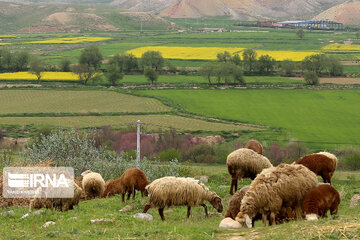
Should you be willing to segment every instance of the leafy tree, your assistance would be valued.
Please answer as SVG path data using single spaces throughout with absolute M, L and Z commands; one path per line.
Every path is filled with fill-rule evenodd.
M 176 73 L 177 69 L 178 68 L 174 65 L 173 65 L 169 60 L 166 64 L 168 71 L 172 73 Z
M 241 68 L 232 63 L 218 63 L 214 66 L 212 74 L 216 77 L 218 84 L 222 83 L 222 82 L 226 84 L 245 84 Z
M 95 76 L 96 72 L 95 68 L 94 68 L 91 66 L 84 64 L 79 64 L 81 63 L 77 64 L 73 67 L 73 72 L 78 75 L 79 78 L 82 83 L 86 85 L 89 80 Z
M 35 75 L 36 75 L 39 84 L 42 76 L 42 72 L 44 71 L 44 66 L 42 62 L 38 57 L 34 56 L 31 61 L 30 64 L 30 72 Z
M 231 54 L 227 51 L 222 52 L 224 53 L 218 53 L 217 56 L 217 60 L 220 62 L 231 62 L 232 58 Z
M 285 60 L 281 63 L 281 67 L 282 69 L 286 74 L 287 75 L 291 75 L 294 71 L 296 68 L 295 62 L 294 62 L 291 60 L 287 59 Z
M 27 69 L 29 63 L 30 57 L 29 53 L 24 51 L 20 52 L 15 54 L 14 53 L 12 58 L 11 56 L 12 63 L 11 64 L 11 70 L 16 71 L 23 71 Z
M 215 64 L 210 62 L 207 62 L 207 63 L 201 66 L 199 70 L 199 74 L 205 78 L 209 83 L 210 85 L 211 83 L 211 78 L 214 74 Z
M 339 76 L 343 74 L 343 66 L 340 61 L 333 56 L 329 56 L 328 58 L 327 56 L 326 67 L 327 69 L 329 74 L 332 76 Z
M 109 81 L 112 85 L 116 85 L 117 81 L 122 79 L 124 75 L 122 66 L 119 66 L 119 62 L 115 61 L 116 56 L 114 56 L 109 62 L 107 65 L 107 70 L 105 75 Z
M 317 72 L 305 72 L 304 77 L 305 82 L 309 85 L 319 85 L 319 81 L 318 76 L 316 73 Z
M 71 63 L 70 59 L 66 58 L 62 59 L 62 60 L 60 64 L 60 70 L 63 72 L 70 72 L 71 70 L 71 66 L 70 68 Z
M 252 49 L 245 49 L 243 53 L 243 58 L 244 66 L 248 72 L 253 72 L 255 67 L 257 55 L 256 51 Z
M 327 56 L 326 56 L 322 54 L 316 54 L 314 55 L 308 56 L 303 60 L 302 65 L 303 70 L 309 71 L 310 72 L 314 72 L 318 75 L 320 75 L 323 70 L 326 69 Z
M 164 65 L 164 59 L 162 56 L 161 52 L 157 51 L 148 51 L 144 53 L 141 58 L 141 64 L 144 70 L 146 69 L 144 68 L 151 68 L 156 70 L 154 71 L 158 71 L 161 70 Z
M 3 48 L 5 49 L 0 49 L 0 71 L 10 71 L 12 59 L 12 57 L 11 53 L 9 49 Z
M 236 66 L 233 66 L 232 74 L 233 78 L 235 84 L 245 85 L 246 83 L 244 79 L 242 69 L 238 66 L 234 65 Z
M 305 35 L 305 33 L 303 29 L 300 29 L 296 31 L 296 35 L 301 39 L 303 39 Z
M 117 62 L 118 67 L 124 72 L 129 72 L 138 71 L 138 61 L 136 57 L 132 54 L 122 53 L 124 54 L 117 54 L 111 59 L 115 62 Z
M 241 64 L 241 60 L 239 54 L 235 54 L 235 56 L 234 54 L 231 60 L 232 62 L 233 63 L 238 66 L 242 65 Z
M 274 66 L 275 68 L 276 61 L 275 59 L 268 55 L 263 55 L 261 56 L 260 56 L 257 63 L 258 69 L 261 74 L 265 74 L 263 73 L 269 74 L 272 70 L 273 72 Z
M 355 35 L 356 37 L 356 39 L 360 39 L 360 31 L 355 33 L 357 34 Z
M 147 67 L 144 69 L 144 73 L 145 77 L 149 80 L 147 81 L 151 81 L 152 84 L 156 83 L 158 78 L 158 74 L 155 69 L 151 68 L 152 67 Z
M 90 69 L 90 67 L 94 69 L 96 71 L 100 68 L 103 58 L 103 57 L 98 47 L 96 46 L 92 46 L 85 48 L 82 52 L 80 56 L 79 63 L 83 65 L 87 65 Z

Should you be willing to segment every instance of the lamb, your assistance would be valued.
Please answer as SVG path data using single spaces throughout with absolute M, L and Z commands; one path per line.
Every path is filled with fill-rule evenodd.
M 222 212 L 223 208 L 221 201 L 221 199 L 215 192 L 211 192 L 205 185 L 196 180 L 192 178 L 174 177 L 164 177 L 154 181 L 150 184 L 146 186 L 146 190 L 148 191 L 149 195 L 149 201 L 144 208 L 143 213 L 145 213 L 151 208 L 158 208 L 158 211 L 161 218 L 164 222 L 165 218 L 163 212 L 163 211 L 166 206 L 169 207 L 173 205 L 178 206 L 184 205 L 188 207 L 187 212 L 187 217 L 189 217 L 191 212 L 191 207 L 198 206 L 203 206 L 205 211 L 205 215 L 208 216 L 207 207 L 204 203 L 204 201 L 209 201 L 212 205 L 218 212 Z
M 317 153 L 304 156 L 297 161 L 297 164 L 301 164 L 307 167 L 316 174 L 321 176 L 322 177 L 324 182 L 326 183 L 330 183 L 331 185 L 331 179 L 337 166 L 337 160 L 336 156 L 330 153 L 326 152 L 321 152 Z
M 266 157 L 261 155 L 250 149 L 245 148 L 241 148 L 233 152 L 228 155 L 226 163 L 228 167 L 228 173 L 232 176 L 232 180 L 230 190 L 230 194 L 233 195 L 233 186 L 237 191 L 237 181 L 242 178 L 247 177 L 251 178 L 253 180 L 263 169 L 268 168 L 273 166 Z
M 86 199 L 90 199 L 98 197 L 102 197 L 101 196 L 104 191 L 105 187 L 105 182 L 102 177 L 99 173 L 92 172 L 91 170 L 87 170 L 81 174 L 83 177 L 82 183 L 83 191 L 84 189 Z
M 82 190 L 75 182 L 74 184 L 74 194 L 73 198 L 35 198 L 31 200 L 29 206 L 29 210 L 31 211 L 34 209 L 42 208 L 46 208 L 53 209 L 61 211 L 65 211 L 73 209 L 73 206 L 78 205 L 81 196 Z M 39 196 L 41 196 L 41 192 L 42 191 L 38 192 Z
M 302 205 L 305 195 L 309 190 L 317 185 L 318 181 L 316 175 L 303 165 L 293 164 L 282 164 L 276 167 L 271 167 L 263 170 L 255 179 L 251 184 L 241 203 L 240 211 L 236 217 L 235 220 L 244 225 L 245 223 L 250 229 L 252 226 L 252 220 L 259 212 L 262 216 L 263 225 L 266 226 L 267 217 L 270 216 L 269 224 L 273 225 L 276 224 L 275 220 L 275 216 L 283 211 L 288 209 L 295 210 L 296 218 L 298 219 L 302 217 Z
M 330 215 L 337 214 L 338 210 L 338 206 L 340 202 L 340 194 L 335 188 L 330 185 L 324 184 L 326 185 L 321 185 L 314 188 L 307 192 L 304 200 L 303 205 L 306 215 L 306 220 L 317 220 L 317 216 L 323 217 L 327 217 L 327 211 L 330 210 Z
M 249 140 L 245 146 L 245 148 L 251 149 L 258 153 L 258 154 L 262 155 L 263 151 L 263 148 L 259 141 L 252 139 L 254 140 Z
M 133 193 L 133 199 L 135 199 L 135 190 L 137 190 L 141 191 L 141 194 L 143 198 L 146 194 L 145 186 L 149 184 L 149 182 L 144 172 L 138 169 L 134 168 L 125 171 L 119 179 L 115 180 L 110 180 L 110 181 L 106 183 L 105 189 L 102 195 L 102 197 L 106 197 L 121 193 L 122 195 L 122 202 L 124 202 L 125 194 L 128 193 L 128 197 L 127 200 L 131 199 L 130 198 L 131 193 Z

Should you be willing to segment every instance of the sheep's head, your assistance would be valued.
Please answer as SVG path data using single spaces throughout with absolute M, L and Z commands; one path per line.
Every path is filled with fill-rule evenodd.
M 239 212 L 236 217 L 235 220 L 241 224 L 242 226 L 246 226 L 245 225 L 249 228 L 252 228 L 252 220 L 248 215 L 241 212 Z
M 219 212 L 222 212 L 223 210 L 222 201 L 221 203 L 221 198 L 217 196 L 213 198 L 210 202 L 213 207 Z

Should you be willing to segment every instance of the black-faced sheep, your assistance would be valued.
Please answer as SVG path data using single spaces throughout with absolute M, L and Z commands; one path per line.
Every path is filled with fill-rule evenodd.
M 86 199 L 90 199 L 98 197 L 102 197 L 101 196 L 105 188 L 105 182 L 102 177 L 99 173 L 92 172 L 91 170 L 87 170 L 81 174 L 83 176 L 82 185 L 83 189 L 85 193 Z
M 268 168 L 273 166 L 266 157 L 261 155 L 250 149 L 245 148 L 241 148 L 233 152 L 228 155 L 226 163 L 228 167 L 228 173 L 232 176 L 232 180 L 230 190 L 230 194 L 233 195 L 233 186 L 237 191 L 237 183 L 238 179 L 244 178 L 249 177 L 247 178 L 255 179 L 256 175 L 260 173 L 263 169 Z
M 330 185 L 324 184 L 311 189 L 306 195 L 304 200 L 303 205 L 306 215 L 306 219 L 311 220 L 316 220 L 318 216 L 323 217 L 327 217 L 327 211 L 330 210 L 330 215 L 337 214 L 338 206 L 340 202 L 340 196 L 338 192 L 335 188 Z
M 245 148 L 251 149 L 261 155 L 262 155 L 263 151 L 263 148 L 259 141 L 252 139 L 254 140 L 249 140 L 245 146 Z
M 272 225 L 276 224 L 275 219 L 276 215 L 280 213 L 281 214 L 282 209 L 290 209 L 295 210 L 296 218 L 302 218 L 302 205 L 305 195 L 309 190 L 317 185 L 318 181 L 316 175 L 307 168 L 301 165 L 295 164 L 282 164 L 278 166 L 264 169 L 252 182 L 241 203 L 240 211 L 235 219 L 237 221 L 243 225 L 246 224 L 249 228 L 252 227 L 252 220 L 259 212 L 262 216 L 263 225 L 266 225 L 266 221 L 269 215 L 270 217 L 270 224 Z
M 321 153 L 317 153 L 304 156 L 297 161 L 297 164 L 301 164 L 305 166 L 315 173 L 315 174 L 319 175 L 323 178 L 324 182 L 332 184 L 331 183 L 331 179 L 337 166 L 337 160 L 336 156 L 330 153 L 326 152 L 319 152 Z
M 53 209 L 61 211 L 65 211 L 73 209 L 73 206 L 78 205 L 81 196 L 82 190 L 75 182 L 74 184 L 74 194 L 73 198 L 35 198 L 31 200 L 29 206 L 29 210 L 31 211 L 34 209 L 42 208 L 46 208 Z M 39 194 L 39 196 L 41 196 L 41 192 L 37 194 Z
M 144 172 L 138 169 L 134 168 L 133 169 L 129 169 L 125 171 L 119 179 L 115 180 L 110 180 L 110 181 L 106 183 L 105 189 L 102 195 L 102 197 L 106 197 L 121 193 L 122 197 L 122 201 L 124 202 L 125 198 L 125 194 L 128 193 L 127 201 L 128 200 L 130 199 L 131 192 L 133 195 L 133 199 L 135 199 L 135 190 L 137 190 L 141 191 L 141 194 L 143 198 L 146 194 L 145 186 L 149 184 L 149 183 L 146 176 Z
M 218 212 L 222 212 L 223 208 L 220 197 L 216 193 L 212 192 L 203 184 L 196 180 L 192 178 L 172 177 L 164 177 L 154 181 L 146 187 L 149 195 L 149 201 L 144 208 L 143 213 L 145 213 L 151 208 L 158 208 L 159 214 L 162 220 L 165 220 L 164 216 L 163 211 L 165 207 L 175 206 L 179 206 L 184 205 L 188 207 L 187 216 L 189 218 L 191 211 L 191 207 L 198 206 L 203 206 L 205 211 L 206 216 L 208 216 L 207 207 L 204 203 L 204 201 L 209 201 L 212 205 Z

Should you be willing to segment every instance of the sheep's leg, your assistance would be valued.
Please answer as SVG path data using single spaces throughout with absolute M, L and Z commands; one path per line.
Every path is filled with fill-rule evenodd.
M 235 182 L 235 193 L 237 191 L 238 187 L 238 179 L 236 177 Z
M 163 213 L 164 209 L 165 208 L 159 208 L 158 211 L 160 216 L 163 222 L 164 220 L 165 222 L 165 218 Z
M 296 220 L 298 220 L 302 219 L 302 209 L 300 205 L 297 205 L 295 208 L 295 216 Z
M 275 217 L 275 213 L 271 212 L 270 214 L 270 218 L 269 221 L 271 224 L 272 225 L 276 225 Z
M 125 202 L 125 192 L 123 192 L 122 195 L 122 202 Z
M 134 185 L 132 189 L 133 196 L 133 200 L 135 200 L 135 195 L 136 193 Z
M 130 197 L 132 192 L 130 191 L 128 191 L 127 200 L 130 200 Z
M 200 205 L 204 207 L 205 214 L 207 218 L 208 217 L 208 213 L 206 204 L 205 205 L 204 203 Z
M 149 203 L 147 204 L 146 204 L 143 210 L 143 213 L 145 213 L 151 208 L 151 204 Z
M 327 172 L 323 172 L 321 176 L 322 176 L 324 182 L 326 183 L 330 183 L 331 185 L 331 177 L 329 173 Z
M 233 195 L 234 191 L 233 193 L 233 188 L 235 188 L 235 193 L 237 190 L 237 178 L 236 177 L 232 177 L 232 180 L 230 190 L 230 194 Z
M 187 218 L 189 218 L 191 213 L 191 206 L 188 206 L 187 211 Z
M 262 214 L 262 222 L 264 227 L 266 227 L 267 217 L 267 215 L 266 214 Z M 269 222 L 269 225 L 271 225 L 271 222 Z

